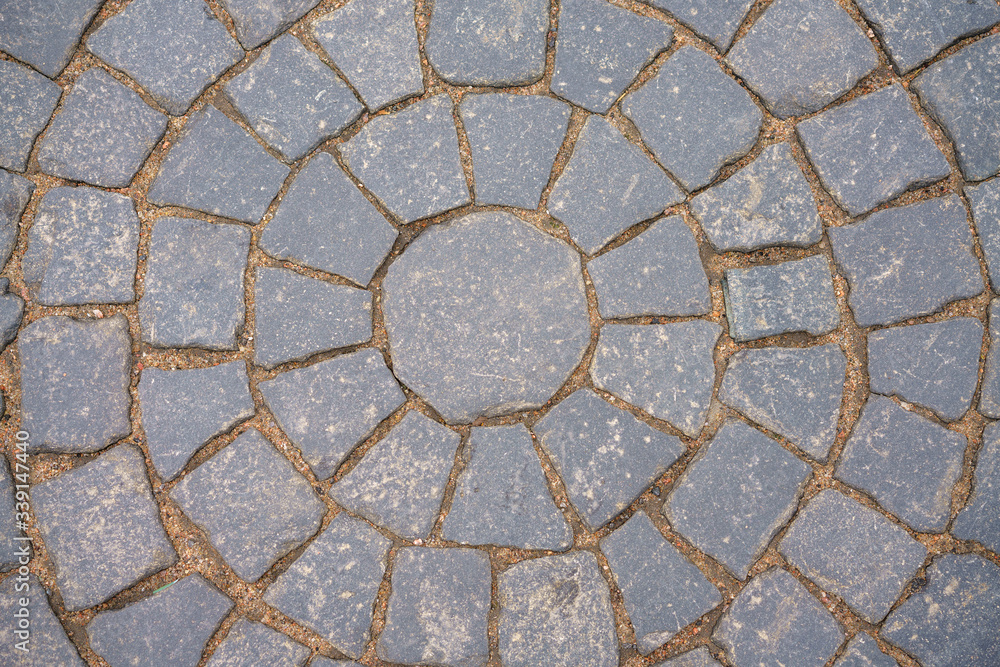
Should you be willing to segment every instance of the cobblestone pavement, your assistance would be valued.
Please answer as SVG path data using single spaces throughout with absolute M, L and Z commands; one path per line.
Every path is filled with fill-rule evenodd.
M 4 397 L 0 486 L 0 665 L 333 665 L 799 667 L 1000 666 L 1000 425 L 1000 240 L 1000 4 L 995 0 L 415 0 L 0 0 L 0 382 Z

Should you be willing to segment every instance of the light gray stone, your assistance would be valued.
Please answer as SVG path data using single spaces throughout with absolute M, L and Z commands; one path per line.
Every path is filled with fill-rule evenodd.
M 8 639 L 0 645 L 0 663 L 12 667 L 37 667 L 42 664 L 63 667 L 85 667 L 85 663 L 50 607 L 45 589 L 34 574 L 7 577 L 0 586 L 0 632 Z M 27 652 L 16 647 L 22 640 L 17 627 L 18 619 L 15 615 L 22 608 L 28 609 L 30 626 L 27 631 Z M 20 601 L 28 598 L 28 605 L 22 607 Z
M 222 0 L 222 4 L 234 22 L 238 39 L 245 49 L 251 50 L 262 44 L 289 27 L 305 14 L 318 4 L 318 0 Z
M 989 311 L 989 334 L 991 342 L 987 356 L 980 395 L 978 410 L 985 416 L 995 419 L 1000 418 L 1000 299 L 994 299 L 990 302 Z
M 0 167 L 23 172 L 27 167 L 29 155 L 36 138 L 46 125 L 62 94 L 62 89 L 56 84 L 33 70 L 10 61 L 0 61 L 0 114 L 5 120 L 0 126 Z M 0 34 L 6 34 L 6 21 Z
M 228 634 L 206 663 L 206 667 L 242 667 L 255 664 L 279 667 L 303 667 L 311 651 L 306 647 L 293 641 L 288 637 L 262 624 L 240 618 L 231 628 Z
M 754 0 L 652 0 L 651 4 L 670 13 L 683 23 L 714 45 L 719 51 L 724 52 L 728 49 L 736 32 L 746 16 Z
M 0 271 L 4 267 L 12 253 L 17 241 L 20 217 L 28 203 L 35 188 L 34 183 L 23 177 L 0 169 Z M 0 77 L 2 77 L 2 65 L 0 65 Z
M 1000 288 L 1000 177 L 977 185 L 966 187 L 964 192 L 971 205 L 974 224 L 979 237 L 981 247 L 988 267 L 989 279 L 995 290 Z
M 977 541 L 993 551 L 1000 553 L 1000 428 L 993 422 L 984 430 L 983 444 L 978 454 L 974 476 L 972 493 L 965 506 L 959 513 L 952 526 L 952 534 L 960 539 Z
M 898 663 L 892 658 L 881 652 L 875 640 L 863 632 L 859 632 L 849 643 L 846 650 L 836 662 L 833 667 L 898 667 Z
M 721 663 L 715 660 L 706 647 L 702 646 L 672 659 L 657 664 L 653 667 L 721 667 Z
M 3 14 L 0 18 L 0 49 L 9 54 L 33 66 L 47 76 L 54 78 L 66 67 L 76 49 L 81 36 L 102 4 L 101 0 L 19 0 L 4 5 Z

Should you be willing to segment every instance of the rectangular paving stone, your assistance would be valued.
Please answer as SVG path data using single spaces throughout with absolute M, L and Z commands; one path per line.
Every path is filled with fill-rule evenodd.
M 712 44 L 721 52 L 725 52 L 729 47 L 736 32 L 753 4 L 753 0 L 651 0 L 651 4 L 672 14 L 676 19 L 689 27 Z
M 714 659 L 706 647 L 702 646 L 672 659 L 657 664 L 653 667 L 720 667 L 721 663 Z
M 81 36 L 102 4 L 101 0 L 18 0 L 4 5 L 0 45 L 1 50 L 31 65 L 47 76 L 54 78 L 65 68 L 76 49 Z
M 994 299 L 990 302 L 989 311 L 989 326 L 990 346 L 987 355 L 979 401 L 978 411 L 985 416 L 995 419 L 1000 418 L 1000 342 L 1000 303 L 1000 299 Z
M 964 189 L 965 194 L 971 205 L 973 221 L 978 234 L 983 254 L 987 264 L 990 282 L 995 290 L 1000 287 L 1000 177 Z
M 50 607 L 46 591 L 34 573 L 26 576 L 17 575 L 6 578 L 0 586 L 0 631 L 8 640 L 0 644 L 0 663 L 12 667 L 37 667 L 42 664 L 63 667 L 85 667 L 85 663 Z M 19 619 L 14 615 L 24 608 L 20 603 L 24 596 L 28 596 L 29 622 L 27 652 L 16 648 L 21 640 L 17 634 Z
M 220 0 L 234 22 L 238 39 L 245 49 L 251 50 L 262 44 L 290 26 L 319 3 L 318 0 Z
M 994 422 L 986 427 L 983 437 L 983 444 L 978 454 L 974 475 L 972 494 L 954 521 L 951 532 L 955 537 L 965 540 L 975 540 L 995 552 L 1000 553 L 1000 427 Z
M 310 654 L 310 649 L 265 625 L 240 618 L 230 629 L 228 634 L 206 663 L 206 667 L 241 667 L 245 665 L 257 664 L 278 667 L 303 667 Z
M 19 175 L 0 169 L 0 271 L 5 266 L 11 255 L 16 244 L 19 230 L 19 220 L 29 201 L 35 187 L 33 182 Z
M 0 126 L 0 167 L 22 172 L 26 169 L 30 152 L 36 138 L 47 124 L 62 94 L 62 89 L 52 81 L 28 68 L 10 61 L 0 61 L 0 114 L 5 120 Z

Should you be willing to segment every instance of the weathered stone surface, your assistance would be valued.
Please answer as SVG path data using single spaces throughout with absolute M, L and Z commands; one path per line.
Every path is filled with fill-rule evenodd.
M 306 13 L 318 4 L 318 0 L 222 0 L 222 4 L 234 22 L 238 39 L 245 49 L 251 50 L 272 38 L 275 35 L 289 27 Z
M 232 627 L 225 638 L 206 663 L 207 667 L 241 667 L 254 664 L 282 667 L 302 667 L 311 653 L 309 649 L 265 625 L 240 618 Z
M 881 652 L 875 640 L 863 632 L 859 632 L 849 643 L 846 650 L 836 662 L 833 667 L 898 667 L 898 663 L 892 658 Z
M 83 33 L 101 4 L 100 0 L 19 0 L 5 5 L 0 20 L 0 49 L 13 56 L 33 66 L 49 77 L 55 78 L 68 63 Z
M 97 459 L 32 487 L 32 499 L 39 529 L 55 568 L 57 584 L 67 611 L 75 611 L 93 606 L 144 578 L 175 563 L 177 556 L 164 531 L 146 474 L 143 453 L 133 445 L 122 445 L 106 452 Z
M 978 409 L 985 416 L 995 419 L 1000 418 L 1000 343 L 1000 299 L 992 299 L 989 308 L 989 332 L 991 344 L 987 356 Z
M 950 514 L 952 488 L 961 475 L 963 458 L 967 443 L 964 437 L 903 409 L 887 398 L 873 394 L 865 406 L 837 465 L 836 476 L 843 481 L 872 495 L 881 505 L 917 530 L 924 532 L 939 532 L 944 529 Z
M 973 253 L 973 237 L 968 225 L 966 209 L 957 196 L 950 196 L 877 212 L 862 222 L 829 230 L 834 259 L 850 284 L 849 301 L 855 320 L 860 326 L 883 325 L 934 312 L 953 300 L 975 296 L 983 291 L 984 287 L 978 263 Z
M 499 625 L 499 649 L 503 664 L 508 667 L 532 667 L 543 664 L 559 667 L 613 667 L 619 663 L 618 646 L 608 588 L 599 571 L 597 561 L 593 554 L 584 551 L 567 555 L 543 557 L 518 563 L 498 576 L 500 610 Z
M 310 667 L 365 667 L 357 662 L 346 660 L 334 660 L 325 656 L 317 655 L 315 659 L 310 663 Z
M 476 213 L 424 231 L 390 267 L 383 284 L 383 310 L 396 376 L 425 399 L 450 423 L 470 422 L 476 418 L 541 407 L 564 383 L 580 361 L 589 343 L 590 329 L 579 257 L 571 248 L 506 212 Z
M 909 190 L 928 185 L 948 176 L 950 168 L 944 156 L 932 140 L 904 90 L 899 84 L 893 84 L 874 92 L 857 98 L 799 123 L 796 129 L 824 187 L 831 193 L 836 202 L 854 217 Z
M 609 521 L 626 508 L 683 453 L 684 448 L 678 438 L 656 431 L 627 412 L 611 405 L 589 390 L 582 389 L 567 397 L 532 428 L 565 483 L 568 495 L 588 529 L 594 531 Z
M 0 645 L 0 663 L 12 667 L 36 667 L 41 664 L 63 667 L 85 667 L 86 663 L 81 658 L 49 605 L 45 589 L 35 575 L 30 574 L 26 577 L 16 576 L 7 577 L 0 586 L 0 632 L 8 639 Z M 15 615 L 22 607 L 20 602 L 24 597 L 28 598 L 29 623 L 28 652 L 22 651 L 15 647 L 21 640 L 15 633 L 19 621 Z
M 722 330 L 718 324 L 697 320 L 688 322 L 659 325 L 626 325 L 606 324 L 602 329 L 591 372 L 596 387 L 604 390 L 660 419 L 666 420 L 690 437 L 695 437 L 703 428 L 710 404 L 715 377 L 713 351 Z
M 964 192 L 971 205 L 974 224 L 979 237 L 981 247 L 988 267 L 989 279 L 995 290 L 1000 286 L 1000 177 L 978 185 L 966 187 Z M 0 180 L 4 176 L 0 172 Z
M 491 571 L 488 552 L 472 549 L 435 549 L 416 547 L 401 549 L 395 559 L 392 576 L 392 589 L 386 613 L 386 623 L 377 643 L 378 657 L 393 663 L 449 665 L 475 667 L 486 664 L 489 652 L 487 636 L 487 614 L 490 608 Z
M 721 663 L 716 661 L 706 647 L 700 647 L 672 659 L 657 664 L 653 667 L 721 667 Z
M 0 281 L 0 353 L 16 338 L 17 331 L 21 324 L 24 310 L 24 300 L 9 290 L 9 279 L 3 277 Z M 2 403 L 0 403 L 0 417 L 3 413 Z
M 24 556 L 19 553 L 25 547 L 22 543 L 24 534 L 15 521 L 15 481 L 12 477 L 7 461 L 3 458 L 0 462 L 0 511 L 6 517 L 11 517 L 0 529 L 0 573 L 16 568 L 19 564 L 19 560 Z M 22 486 L 27 484 L 27 470 L 23 465 L 18 470 L 21 477 L 16 483 Z
M 662 169 L 644 155 L 640 148 L 632 144 L 606 119 L 590 115 L 576 142 L 571 159 L 552 189 L 547 208 L 553 216 L 565 223 L 574 241 L 588 254 L 593 254 L 632 225 L 660 214 L 665 208 L 683 199 L 683 195 Z
M 753 4 L 753 0 L 652 0 L 651 4 L 668 12 L 710 42 L 723 53 L 728 49 L 737 30 Z
M 556 506 L 549 490 L 529 433 L 523 425 L 473 428 L 461 455 L 467 465 L 459 476 L 449 512 L 444 521 L 442 531 L 444 539 L 464 544 L 479 545 L 489 544 L 527 549 L 566 550 L 572 545 L 572 530 Z
M 0 114 L 5 120 L 0 126 L 0 167 L 24 172 L 35 139 L 47 123 L 62 94 L 62 89 L 56 84 L 33 70 L 10 61 L 0 61 Z M 5 20 L 0 34 L 5 34 L 7 25 Z
M 975 540 L 995 552 L 1000 552 L 1000 428 L 994 422 L 985 429 L 982 448 L 979 452 L 974 476 L 972 493 L 966 505 L 957 516 L 951 530 L 952 534 L 960 539 Z
M 680 479 L 664 505 L 663 512 L 674 528 L 700 549 L 718 560 L 739 578 L 745 578 L 751 565 L 763 552 L 770 540 L 792 514 L 804 483 L 811 470 L 809 466 L 758 431 L 738 421 L 727 422 Z
M 35 188 L 34 183 L 23 177 L 0 169 L 0 271 L 4 267 L 11 255 L 17 241 L 20 218 Z M 0 77 L 2 77 L 2 65 L 0 65 Z M 3 141 L 0 136 L 0 145 Z

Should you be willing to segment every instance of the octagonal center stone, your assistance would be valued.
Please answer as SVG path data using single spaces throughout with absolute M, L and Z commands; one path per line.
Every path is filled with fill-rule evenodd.
M 457 423 L 541 407 L 559 389 L 580 362 L 590 340 L 590 327 L 579 254 L 567 245 L 505 212 L 477 213 L 431 228 L 416 239 L 389 269 L 384 282 L 384 315 L 396 376 L 430 403 L 448 422 Z

